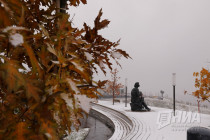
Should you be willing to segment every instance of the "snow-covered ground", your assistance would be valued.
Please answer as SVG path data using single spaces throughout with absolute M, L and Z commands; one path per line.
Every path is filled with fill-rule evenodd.
M 165 98 L 162 100 L 155 98 L 151 98 L 147 97 L 146 96 L 145 101 L 149 106 L 152 106 L 164 108 L 173 109 L 173 103 L 172 99 L 169 99 Z M 197 112 L 198 110 L 198 106 L 190 105 L 188 105 L 182 102 L 178 101 L 176 101 L 176 109 L 179 110 L 188 111 Z M 202 105 L 200 108 L 200 113 L 206 114 L 210 114 L 210 108 L 204 108 Z M 122 102 L 126 101 L 124 99 L 124 98 L 117 98 Z M 128 98 L 128 102 L 130 102 L 130 98 Z
M 173 107 L 173 103 L 172 99 L 168 99 L 164 98 L 163 100 L 161 100 L 153 98 L 145 98 L 145 101 L 148 105 L 158 107 L 172 109 Z M 182 103 L 178 101 L 176 101 L 176 109 L 178 110 L 189 111 L 196 112 L 198 111 L 198 107 L 197 106 L 189 105 Z M 210 114 L 210 109 L 202 107 L 200 107 L 200 113 L 206 114 Z
M 66 140 L 84 140 L 88 134 L 90 130 L 89 128 L 85 128 L 81 129 L 79 131 L 75 131 L 75 130 L 65 138 L 63 139 Z
M 148 137 L 149 140 L 186 140 L 187 134 L 187 129 L 194 126 L 198 126 L 205 127 L 210 129 L 210 115 L 193 112 L 189 111 L 187 112 L 178 110 L 176 113 L 177 113 L 175 117 L 173 117 L 173 113 L 172 109 L 168 109 L 164 108 L 149 106 L 152 110 L 149 112 L 131 112 L 129 103 L 125 108 L 125 103 L 121 102 L 119 103 L 115 103 L 115 105 L 112 105 L 112 101 L 111 99 L 109 100 L 99 100 L 99 104 L 112 108 L 123 113 L 129 117 L 133 117 L 142 123 L 143 131 L 147 131 Z

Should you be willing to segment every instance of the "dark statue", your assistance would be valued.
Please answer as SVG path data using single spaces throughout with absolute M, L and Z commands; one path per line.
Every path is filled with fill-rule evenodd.
M 146 104 L 144 101 L 144 99 L 143 95 L 141 91 L 139 91 L 138 87 L 140 87 L 139 82 L 136 82 L 133 89 L 132 88 L 131 95 L 131 105 L 130 103 L 131 107 L 131 110 L 134 111 L 142 111 L 144 108 L 149 111 L 151 110 Z

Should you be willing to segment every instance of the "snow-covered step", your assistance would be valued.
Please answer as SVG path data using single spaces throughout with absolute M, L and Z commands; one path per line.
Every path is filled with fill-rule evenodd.
M 124 112 L 120 112 L 111 108 L 101 105 L 97 104 L 93 104 L 93 109 L 94 109 L 101 113 L 105 115 L 113 121 L 115 127 L 115 131 L 111 138 L 108 140 L 149 140 L 151 135 L 151 130 L 150 126 L 146 124 L 147 123 L 140 119 L 137 119 L 134 117 L 127 115 L 126 116 Z
M 142 119 L 141 121 L 143 128 L 141 134 L 138 138 L 138 139 L 143 140 L 147 140 L 149 138 L 151 131 L 150 126 L 146 124 Z M 136 139 L 135 138 L 135 140 L 136 140 Z
M 93 109 L 105 115 L 113 121 L 115 127 L 115 131 L 110 140 L 148 140 L 151 134 L 151 130 L 150 126 L 145 123 L 144 121 L 137 119 L 136 118 L 127 116 L 123 113 L 118 111 L 101 105 L 95 104 L 93 104 Z
M 112 136 L 109 140 L 121 140 L 125 138 L 129 133 L 130 135 L 131 130 L 133 126 L 132 126 L 133 124 L 131 120 L 125 115 L 120 112 L 117 111 L 107 107 L 95 104 L 94 103 L 92 109 L 96 110 L 97 111 L 111 119 L 114 124 L 114 130 L 115 130 L 113 135 Z
M 141 122 L 136 119 L 132 117 L 131 119 L 133 124 L 133 126 L 130 133 L 125 137 L 122 139 L 126 140 L 129 140 L 136 139 L 141 135 L 143 130 L 143 126 Z

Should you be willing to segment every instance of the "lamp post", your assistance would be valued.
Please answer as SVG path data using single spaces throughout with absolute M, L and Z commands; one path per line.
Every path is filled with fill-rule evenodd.
M 66 11 L 65 9 L 67 4 L 67 0 L 56 0 L 57 6 L 59 9 L 60 7 L 60 12 L 63 13 L 67 12 Z
M 173 105 L 174 115 L 175 117 L 175 93 L 176 79 L 176 73 L 172 73 L 172 78 L 173 92 Z
M 127 77 L 125 80 L 125 107 L 127 107 Z

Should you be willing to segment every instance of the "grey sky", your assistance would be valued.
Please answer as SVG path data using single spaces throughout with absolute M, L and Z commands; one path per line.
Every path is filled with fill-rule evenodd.
M 124 84 L 125 78 L 128 78 L 128 87 L 130 91 L 136 81 L 139 81 L 141 85 L 141 90 L 147 94 L 151 93 L 155 94 L 159 93 L 162 88 L 170 97 L 172 94 L 172 86 L 171 84 L 173 72 L 177 73 L 177 81 L 176 92 L 179 99 L 185 99 L 184 90 L 191 92 L 194 90 L 194 83 L 193 72 L 199 72 L 203 66 L 207 68 L 207 58 L 210 62 L 210 7 L 210 0 L 128 0 L 88 0 L 88 4 L 69 10 L 76 15 L 75 16 L 73 21 L 75 25 L 81 27 L 84 21 L 90 25 L 93 25 L 94 18 L 96 17 L 101 7 L 103 10 L 103 18 L 108 18 L 111 22 L 108 28 L 104 29 L 101 33 L 107 38 L 113 41 L 116 41 L 121 38 L 120 48 L 125 49 L 134 60 L 127 60 L 123 59 L 120 61 L 123 68 L 120 72 L 121 80 Z M 104 76 L 100 73 L 96 79 L 104 79 Z

